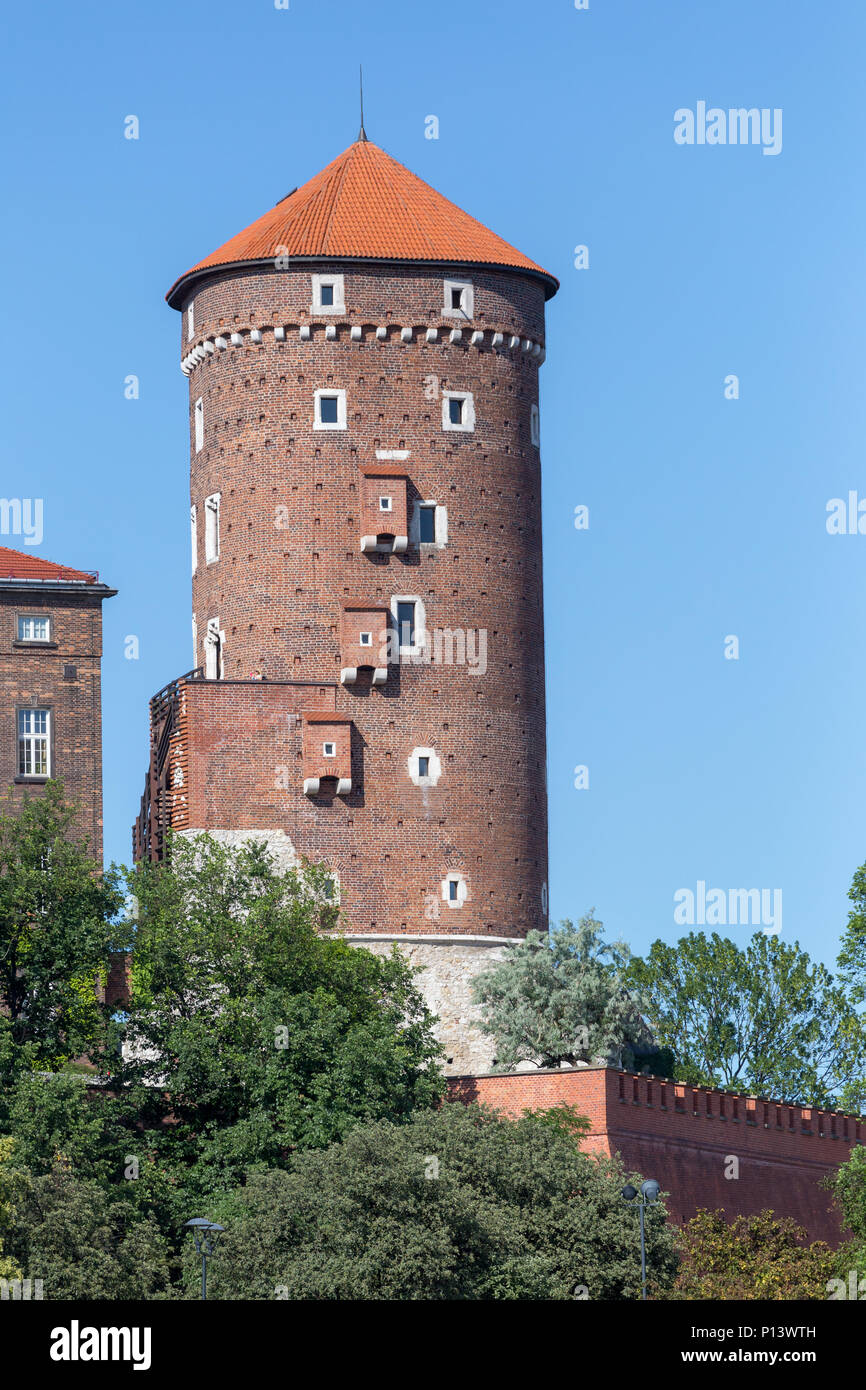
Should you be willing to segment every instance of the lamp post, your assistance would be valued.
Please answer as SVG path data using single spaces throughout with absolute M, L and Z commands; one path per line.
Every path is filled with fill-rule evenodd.
M 207 1296 L 206 1287 L 206 1276 L 207 1258 L 215 1253 L 216 1245 L 220 1235 L 225 1230 L 222 1226 L 205 1218 L 195 1218 L 185 1222 L 185 1227 L 190 1228 L 194 1237 L 196 1253 L 201 1256 L 202 1266 L 201 1299 L 206 1300 Z
M 627 1184 L 622 1190 L 621 1195 L 625 1201 L 631 1203 L 637 1199 L 640 1216 L 641 1262 L 641 1299 L 646 1301 L 646 1254 L 645 1231 L 645 1209 L 647 1205 L 658 1203 L 659 1198 L 660 1186 L 656 1180 L 645 1180 L 642 1185 L 639 1193 L 633 1185 Z

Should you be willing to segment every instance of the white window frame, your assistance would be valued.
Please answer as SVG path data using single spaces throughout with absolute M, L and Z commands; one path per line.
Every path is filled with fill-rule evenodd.
M 322 746 L 322 757 L 335 758 L 336 756 L 336 743 L 331 740 L 326 740 Z
M 452 279 L 446 279 L 444 283 L 443 296 L 443 316 L 467 320 L 474 318 L 474 287 L 472 282 Z M 459 308 L 454 308 L 451 304 L 453 290 L 459 290 L 461 294 L 461 303 Z
M 393 513 L 393 496 L 379 495 L 379 511 L 385 513 Z M 383 506 L 383 503 L 388 504 Z
M 197 523 L 197 509 L 195 504 L 192 504 L 190 510 L 191 563 L 191 574 L 195 575 L 198 565 L 198 546 Z
M 344 276 L 340 274 L 323 274 L 311 275 L 312 289 L 312 301 L 309 313 L 317 315 L 346 314 L 345 299 Z M 322 286 L 332 285 L 334 293 L 334 303 L 330 305 L 323 304 L 321 296 Z
M 534 447 L 540 448 L 540 416 L 538 404 L 533 403 L 531 406 L 530 417 L 530 430 L 531 442 Z
M 347 426 L 347 416 L 346 393 L 345 389 L 329 387 L 317 389 L 314 393 L 314 417 L 313 426 L 314 430 L 345 430 Z M 336 397 L 338 418 L 336 422 L 322 422 L 321 417 L 321 407 L 320 402 L 323 397 Z
M 426 615 L 423 601 L 419 595 L 407 594 L 392 595 L 390 603 L 391 614 L 396 636 L 396 643 L 399 656 L 414 656 L 419 655 L 424 651 L 426 644 Z M 403 645 L 398 623 L 398 604 L 412 602 L 415 606 L 415 643 Z
M 195 402 L 194 407 L 194 431 L 195 453 L 201 452 L 204 446 L 204 413 L 203 398 L 199 397 Z
M 47 643 L 51 641 L 51 620 L 48 615 L 40 614 L 19 614 L 17 618 L 17 641 L 31 643 Z M 35 635 L 35 625 L 44 623 L 46 628 L 44 637 Z M 32 635 L 27 635 L 26 629 L 29 624 L 33 628 Z
M 473 432 L 475 428 L 475 410 L 473 392 L 448 390 L 442 392 L 442 426 L 443 430 L 454 432 Z M 463 419 L 460 423 L 452 422 L 450 418 L 450 403 L 453 399 L 464 402 Z
M 451 872 L 442 881 L 441 887 L 442 899 L 446 906 L 452 909 L 457 909 L 462 907 L 468 897 L 468 886 L 463 875 L 457 872 Z M 456 897 L 452 899 L 450 889 L 450 884 L 456 884 Z
M 194 314 L 194 300 L 190 300 L 186 310 L 187 324 L 187 341 L 191 341 L 195 337 Z
M 434 747 L 415 747 L 410 754 L 408 760 L 408 768 L 410 779 L 416 786 L 425 787 L 436 786 L 442 774 L 442 765 L 441 760 Z M 422 774 L 420 768 L 420 758 L 428 758 L 428 771 L 426 775 Z
M 210 565 L 220 560 L 220 509 L 221 493 L 211 495 L 205 499 L 205 556 L 206 564 Z
M 225 654 L 225 633 L 220 629 L 220 618 L 212 618 L 208 620 L 206 636 L 204 640 L 205 650 L 205 679 L 223 679 Z
M 372 648 L 372 631 L 368 630 L 365 630 L 359 633 L 359 647 Z
M 50 778 L 52 774 L 51 753 L 52 711 L 47 707 L 21 707 L 17 713 L 17 752 L 16 765 L 18 777 L 30 779 Z M 45 770 L 29 771 L 22 770 L 22 748 L 29 750 L 31 768 L 36 767 L 37 755 Z M 44 715 L 44 729 L 38 731 L 33 728 L 21 728 L 29 722 L 34 723 L 37 715 Z
M 410 527 L 410 537 L 412 544 L 424 550 L 441 549 L 448 544 L 448 515 L 446 507 L 437 503 L 434 499 L 420 499 L 415 502 Z M 421 508 L 430 508 L 434 510 L 434 540 L 422 542 L 420 538 L 421 532 Z

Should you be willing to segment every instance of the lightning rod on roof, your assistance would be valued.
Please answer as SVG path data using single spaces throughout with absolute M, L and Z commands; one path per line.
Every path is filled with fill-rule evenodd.
M 363 69 L 361 64 L 359 68 L 360 79 L 359 83 L 360 89 L 360 129 L 358 137 L 358 141 L 363 142 L 367 142 L 368 138 L 364 126 L 363 91 Z

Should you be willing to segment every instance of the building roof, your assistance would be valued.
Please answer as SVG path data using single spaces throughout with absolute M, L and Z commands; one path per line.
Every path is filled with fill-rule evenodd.
M 271 209 L 177 279 L 165 297 L 172 306 L 178 308 L 191 282 L 210 270 L 250 262 L 274 261 L 278 256 L 318 259 L 353 259 L 483 265 L 527 272 L 543 279 L 547 298 L 556 292 L 558 280 L 432 188 L 372 142 L 361 137 L 303 186 L 294 190 Z
M 0 546 L 0 581 L 11 580 L 69 582 L 95 584 L 99 582 L 97 572 L 78 570 L 43 559 L 31 553 L 23 552 Z

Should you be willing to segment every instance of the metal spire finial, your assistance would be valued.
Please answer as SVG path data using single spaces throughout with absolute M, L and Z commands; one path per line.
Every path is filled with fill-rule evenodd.
M 358 137 L 358 142 L 367 142 L 368 138 L 364 126 L 363 88 L 363 70 L 362 65 L 359 65 L 360 81 L 360 129 Z

